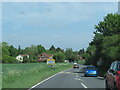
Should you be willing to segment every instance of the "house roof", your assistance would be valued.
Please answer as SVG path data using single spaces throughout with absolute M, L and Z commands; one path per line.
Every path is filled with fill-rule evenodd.
M 27 54 L 21 54 L 19 55 L 23 57 L 29 55 Z
M 43 53 L 39 55 L 37 56 L 40 57 L 42 56 L 45 57 L 52 57 L 53 55 L 54 54 L 49 54 Z

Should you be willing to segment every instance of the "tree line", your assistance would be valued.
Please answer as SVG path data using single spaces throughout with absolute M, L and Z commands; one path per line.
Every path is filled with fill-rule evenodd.
M 56 61 L 57 62 L 63 62 L 65 60 L 73 61 L 73 62 L 75 61 L 76 62 L 80 60 L 80 56 L 84 51 L 84 49 L 82 49 L 79 51 L 73 51 L 72 48 L 66 48 L 66 50 L 59 48 L 61 47 L 55 48 L 53 44 L 48 50 L 43 47 L 45 46 L 39 45 L 32 45 L 29 47 L 24 48 L 26 49 L 21 49 L 21 46 L 20 46 L 17 48 L 16 49 L 13 45 L 9 45 L 7 42 L 3 42 L 1 43 L 0 44 L 0 48 L 2 52 L 2 57 L 1 55 L 2 63 L 15 63 L 17 62 L 16 57 L 17 56 L 21 54 L 28 54 L 29 56 L 29 58 L 24 57 L 23 60 L 23 62 L 27 63 L 30 62 L 37 62 L 38 60 L 38 55 L 42 54 L 41 53 L 51 54 L 55 55 L 53 57 Z
M 107 70 L 111 63 L 114 61 L 120 60 L 120 37 L 119 39 L 120 33 L 120 15 L 116 13 L 117 14 L 109 13 L 111 14 L 107 14 L 104 18 L 104 20 L 99 22 L 98 25 L 95 25 L 95 29 L 96 31 L 94 32 L 94 36 L 93 40 L 89 43 L 89 47 L 87 49 L 84 54 L 86 56 L 87 60 L 86 59 L 86 64 L 91 64 L 99 67 L 100 65 L 100 68 L 105 69 Z M 99 65 L 100 60 L 101 62 Z
M 84 58 L 86 62 L 85 63 L 85 64 L 89 64 L 97 66 L 99 66 L 104 69 L 107 69 L 113 61 L 120 60 L 120 37 L 119 39 L 120 33 L 120 15 L 116 13 L 115 14 L 111 13 L 112 14 L 107 14 L 103 19 L 103 21 L 101 21 L 96 25 L 95 26 L 95 32 L 93 32 L 94 36 L 92 41 L 89 44 L 89 45 L 86 50 L 82 49 L 78 51 L 73 51 L 72 48 L 68 48 L 65 50 L 61 49 L 60 47 L 56 48 L 55 48 L 53 44 L 48 50 L 43 47 L 45 46 L 40 45 L 34 46 L 36 45 L 32 45 L 29 47 L 24 48 L 26 49 L 21 49 L 20 45 L 17 50 L 13 45 L 11 45 L 9 46 L 7 42 L 2 42 L 0 45 L 1 50 L 2 48 L 2 57 L 1 57 L 3 62 L 5 63 L 9 62 L 10 63 L 14 63 L 16 61 L 15 58 L 17 55 L 22 54 L 28 54 L 30 55 L 30 59 L 26 61 L 29 62 L 31 62 L 33 60 L 37 60 L 38 57 L 37 56 L 43 52 L 47 53 L 48 54 L 52 54 L 54 55 L 54 59 L 59 62 L 60 61 L 64 61 L 66 59 L 72 61 L 78 61 L 80 60 L 80 56 Z M 100 62 L 102 63 L 98 64 L 100 60 Z

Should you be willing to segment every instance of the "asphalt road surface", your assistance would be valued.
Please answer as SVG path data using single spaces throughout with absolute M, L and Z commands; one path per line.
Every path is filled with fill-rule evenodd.
M 99 77 L 84 77 L 83 73 L 82 72 L 82 68 L 85 66 L 81 65 L 80 64 L 80 68 L 74 69 L 73 68 L 59 73 L 60 74 L 55 75 L 52 77 L 42 82 L 41 82 L 38 84 L 32 87 L 33 88 L 103 88 L 105 87 L 104 82 L 105 82 L 103 78 L 98 76 Z

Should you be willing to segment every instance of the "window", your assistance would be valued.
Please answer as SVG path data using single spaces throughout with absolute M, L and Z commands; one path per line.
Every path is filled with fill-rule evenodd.
M 114 63 L 112 63 L 110 67 L 110 69 L 113 69 Z
M 116 71 L 117 71 L 117 63 L 114 63 L 113 70 Z
M 93 70 L 97 70 L 96 69 L 95 67 L 87 67 L 87 69 Z
M 118 63 L 117 68 L 119 71 L 120 69 L 120 63 Z

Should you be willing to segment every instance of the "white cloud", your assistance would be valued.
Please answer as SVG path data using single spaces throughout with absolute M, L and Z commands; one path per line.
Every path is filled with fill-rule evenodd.
M 88 3 L 45 3 L 44 2 L 45 6 L 41 7 L 42 10 L 43 8 L 43 12 L 40 12 L 39 10 L 35 12 L 36 11 L 32 10 L 33 8 L 35 9 L 40 8 L 40 6 L 39 8 L 40 4 L 39 6 L 40 3 L 35 4 L 33 3 L 24 4 L 20 3 L 19 4 L 17 3 L 12 4 L 16 6 L 16 4 L 18 5 L 18 9 L 14 12 L 14 10 L 12 11 L 11 12 L 9 15 L 10 18 L 8 18 L 12 21 L 14 21 L 13 19 L 19 20 L 17 21 L 22 23 L 19 24 L 24 24 L 36 26 L 48 26 L 53 27 L 66 26 L 64 25 L 70 24 L 76 22 L 81 22 L 90 21 L 94 19 L 96 16 L 97 18 L 97 13 L 101 11 L 102 13 L 102 11 L 107 12 L 114 11 L 115 9 L 115 7 L 108 7 L 110 6 L 109 4 L 107 8 L 107 2 L 105 5 L 104 3 L 99 5 L 100 6 L 96 6 L 99 4 L 91 3 L 92 4 Z M 6 18 L 7 18 L 6 14 L 5 17 Z M 31 6 L 31 10 L 30 9 Z M 30 10 L 27 10 L 28 9 Z M 21 12 L 18 12 L 19 11 Z

